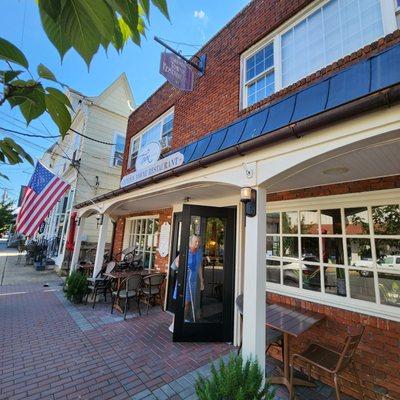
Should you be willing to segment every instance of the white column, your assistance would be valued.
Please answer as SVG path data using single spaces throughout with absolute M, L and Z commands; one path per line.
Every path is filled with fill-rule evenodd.
M 79 261 L 79 257 L 84 230 L 84 227 L 86 219 L 85 217 L 81 217 L 79 220 L 79 224 L 77 228 L 76 238 L 75 241 L 74 248 L 71 261 L 70 270 L 71 272 L 75 270 L 76 266 Z
M 93 277 L 96 277 L 97 275 L 100 271 L 102 267 L 104 258 L 105 244 L 106 244 L 108 228 L 109 221 L 110 219 L 108 215 L 104 214 L 103 213 L 103 218 L 102 225 L 100 225 L 99 235 L 97 247 L 96 252 L 94 268 L 93 273 Z
M 246 217 L 245 224 L 244 281 L 244 299 L 242 352 L 244 359 L 251 357 L 257 359 L 263 371 L 265 370 L 265 319 L 266 297 L 266 232 L 266 189 L 259 187 L 255 187 L 257 194 L 256 216 L 252 217 Z

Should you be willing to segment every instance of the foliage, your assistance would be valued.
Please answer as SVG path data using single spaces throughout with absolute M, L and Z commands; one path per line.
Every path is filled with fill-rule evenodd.
M 15 216 L 14 215 L 14 210 L 13 203 L 11 202 L 1 202 L 0 205 L 0 233 L 3 233 L 9 230 L 11 224 L 12 225 L 13 224 Z
M 244 362 L 241 356 L 237 356 L 231 355 L 226 365 L 222 359 L 219 364 L 219 369 L 217 370 L 214 364 L 211 367 L 211 376 L 207 379 L 200 376 L 195 385 L 196 393 L 200 400 L 260 400 L 258 399 L 272 400 L 275 398 L 275 394 L 268 383 L 263 387 L 263 378 L 261 370 L 257 362 L 250 360 Z
M 61 59 L 73 47 L 84 60 L 88 66 L 101 45 L 106 51 L 110 45 L 120 52 L 129 40 L 138 45 L 141 41 L 141 36 L 145 36 L 145 20 L 149 21 L 150 11 L 150 2 L 162 12 L 166 18 L 169 18 L 166 0 L 37 0 L 42 25 L 46 35 L 59 52 Z M 71 115 L 72 107 L 67 97 L 57 88 L 44 85 L 48 81 L 56 82 L 60 87 L 65 87 L 45 65 L 39 64 L 36 70 L 36 78 L 32 74 L 28 60 L 20 49 L 5 39 L 0 38 L 0 59 L 6 63 L 6 68 L 0 71 L 0 83 L 2 87 L 2 94 L 0 98 L 0 107 L 7 101 L 12 108 L 18 106 L 28 125 L 33 120 L 40 117 L 43 113 L 47 112 L 56 124 L 62 137 L 66 135 L 71 125 Z M 23 149 L 10 139 L 0 140 L 0 162 L 7 158 L 11 164 L 21 163 L 24 159 L 32 163 L 32 159 Z
M 87 293 L 87 279 L 85 275 L 77 271 L 73 271 L 68 277 L 66 281 L 67 288 L 66 292 L 66 296 L 70 301 L 74 301 Z

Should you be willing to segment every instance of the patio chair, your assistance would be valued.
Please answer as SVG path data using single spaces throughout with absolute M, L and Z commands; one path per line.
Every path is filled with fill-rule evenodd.
M 299 354 L 293 354 L 291 358 L 290 394 L 289 398 L 292 400 L 295 395 L 293 383 L 294 367 L 296 361 L 299 361 L 307 365 L 308 378 L 311 380 L 311 370 L 313 367 L 327 372 L 333 376 L 337 400 L 341 400 L 338 378 L 340 373 L 350 366 L 353 370 L 357 386 L 362 399 L 365 399 L 361 384 L 361 382 L 354 363 L 353 357 L 359 344 L 365 328 L 362 326 L 358 333 L 348 335 L 341 351 L 336 351 L 322 345 L 313 343 L 303 352 Z
M 85 305 L 88 301 L 89 294 L 92 293 L 93 299 L 93 303 L 92 307 L 94 310 L 96 299 L 98 294 L 103 293 L 105 301 L 107 301 L 107 291 L 109 290 L 111 294 L 110 282 L 111 284 L 111 278 L 102 275 L 105 273 L 111 273 L 115 267 L 116 262 L 112 261 L 107 263 L 104 271 L 100 271 L 95 278 L 87 278 L 88 284 L 88 291 L 86 296 Z
M 120 286 L 118 290 L 111 291 L 112 298 L 111 305 L 111 315 L 113 312 L 115 302 L 120 300 L 124 300 L 124 321 L 126 318 L 127 310 L 129 306 L 129 299 L 136 298 L 139 314 L 141 316 L 140 303 L 140 291 L 142 284 L 142 276 L 139 274 L 126 278 L 122 281 Z
M 266 329 L 266 350 L 265 352 L 267 353 L 270 347 L 274 345 L 278 345 L 281 348 L 282 352 L 282 357 L 283 355 L 283 334 L 279 331 L 275 329 L 268 327 Z M 243 294 L 240 294 L 236 299 L 236 305 L 240 314 L 241 322 L 242 324 L 243 322 Z M 238 353 L 238 354 L 241 352 L 242 348 L 242 341 L 239 346 Z
M 161 300 L 161 288 L 163 283 L 165 279 L 165 274 L 159 273 L 155 274 L 148 275 L 143 278 L 143 283 L 141 291 L 141 298 L 143 298 L 147 304 L 147 308 L 146 313 L 148 315 L 149 308 L 151 300 L 155 301 L 157 297 Z

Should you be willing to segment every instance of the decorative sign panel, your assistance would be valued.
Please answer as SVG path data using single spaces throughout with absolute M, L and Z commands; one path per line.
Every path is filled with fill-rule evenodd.
M 155 142 L 151 142 L 141 148 L 138 154 L 135 166 L 136 170 L 140 170 L 145 169 L 151 166 L 157 162 L 160 157 L 161 151 L 161 147 L 159 143 Z
M 182 59 L 175 54 L 165 52 L 161 54 L 160 69 L 160 74 L 164 76 L 172 85 L 178 89 L 185 91 L 192 91 L 194 84 L 194 73 L 191 66 Z
M 164 222 L 161 226 L 160 233 L 158 251 L 161 256 L 162 257 L 166 257 L 169 253 L 169 248 L 170 230 L 171 228 L 169 223 L 168 222 Z

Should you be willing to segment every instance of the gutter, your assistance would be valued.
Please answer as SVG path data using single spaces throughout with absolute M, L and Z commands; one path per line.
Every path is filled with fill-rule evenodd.
M 400 100 L 400 83 L 388 88 L 382 89 L 376 92 L 329 110 L 289 125 L 269 133 L 264 134 L 232 147 L 223 150 L 187 164 L 185 164 L 157 175 L 107 193 L 94 198 L 93 201 L 86 201 L 76 205 L 74 209 L 79 209 L 88 205 L 100 202 L 148 185 L 173 177 L 178 177 L 183 174 L 201 168 L 205 168 L 209 165 L 238 155 L 242 156 L 252 151 L 257 150 L 268 144 L 276 143 L 283 140 L 291 138 L 300 138 L 305 135 L 310 133 L 314 130 L 350 117 L 382 107 L 389 107 L 396 102 Z

